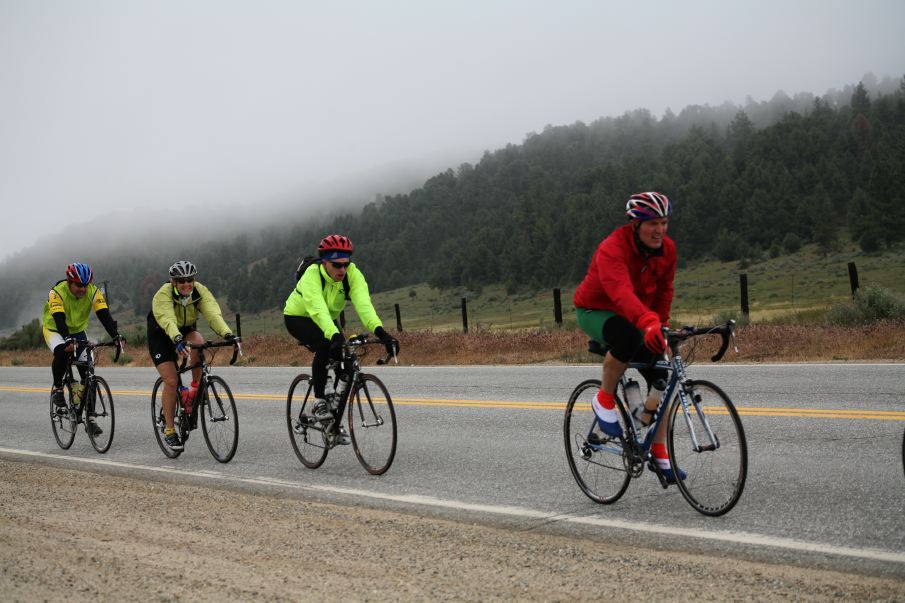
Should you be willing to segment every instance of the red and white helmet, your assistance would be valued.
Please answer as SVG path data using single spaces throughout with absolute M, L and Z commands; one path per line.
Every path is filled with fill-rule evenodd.
M 643 221 L 654 219 L 665 218 L 671 216 L 673 212 L 672 205 L 666 195 L 656 192 L 645 192 L 632 195 L 626 204 L 626 216 L 630 219 L 635 219 Z

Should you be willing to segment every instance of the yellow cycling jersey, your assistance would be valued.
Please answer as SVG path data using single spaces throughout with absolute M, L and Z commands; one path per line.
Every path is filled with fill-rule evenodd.
M 109 308 L 101 290 L 92 283 L 87 286 L 86 293 L 82 298 L 78 298 L 72 293 L 66 280 L 60 280 L 49 292 L 48 299 L 44 306 L 43 321 L 43 327 L 55 333 L 57 329 L 53 314 L 64 313 L 67 327 L 72 334 L 86 331 L 91 312 Z
M 295 288 L 286 301 L 283 315 L 308 317 L 312 319 L 323 332 L 327 340 L 340 331 L 334 322 L 346 305 L 345 293 L 342 281 L 333 281 L 321 263 L 310 265 L 297 283 Z M 371 302 L 368 286 L 364 276 L 354 263 L 351 263 L 346 273 L 349 283 L 349 296 L 353 306 L 366 329 L 372 332 L 382 324 Z

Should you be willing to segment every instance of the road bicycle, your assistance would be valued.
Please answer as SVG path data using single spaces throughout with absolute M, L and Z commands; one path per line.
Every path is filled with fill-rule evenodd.
M 108 451 L 112 443 L 115 425 L 114 403 L 109 386 L 104 378 L 95 373 L 96 349 L 104 347 L 116 347 L 113 363 L 118 361 L 123 349 L 121 339 L 117 338 L 111 341 L 101 343 L 88 341 L 76 342 L 76 349 L 69 354 L 63 384 L 65 391 L 66 407 L 55 406 L 51 395 L 50 408 L 50 418 L 55 439 L 62 449 L 69 449 L 74 440 L 78 424 L 84 423 L 86 432 L 93 447 L 100 454 Z M 73 367 L 80 368 L 85 371 L 86 375 L 82 383 L 74 377 Z M 81 351 L 80 355 L 76 356 L 76 351 Z
M 286 420 L 292 447 L 302 464 L 312 470 L 322 466 L 330 449 L 340 443 L 339 431 L 343 415 L 347 414 L 349 434 L 355 454 L 361 464 L 370 474 L 381 475 L 389 469 L 396 453 L 397 437 L 396 417 L 390 395 L 385 385 L 374 375 L 361 372 L 360 359 L 366 355 L 366 346 L 382 344 L 379 340 L 368 339 L 366 334 L 350 337 L 343 345 L 343 361 L 331 361 L 328 367 L 330 381 L 336 393 L 327 395 L 327 402 L 330 406 L 331 418 L 320 421 L 315 418 L 313 406 L 315 399 L 310 375 L 302 373 L 295 377 L 290 386 L 286 406 Z M 382 357 L 377 360 L 377 364 L 385 364 L 390 358 Z
M 600 432 L 590 403 L 602 384 L 598 379 L 589 379 L 579 384 L 569 397 L 564 420 L 564 440 L 569 467 L 581 490 L 596 503 L 609 504 L 616 502 L 625 492 L 632 478 L 640 477 L 646 465 L 656 474 L 663 488 L 668 486 L 667 480 L 651 453 L 651 446 L 661 421 L 667 420 L 667 452 L 679 491 L 691 506 L 704 515 L 717 516 L 727 513 L 738 502 L 745 485 L 747 470 L 747 446 L 744 430 L 732 401 L 718 386 L 708 381 L 689 379 L 685 371 L 694 354 L 694 337 L 718 334 L 722 339 L 719 351 L 711 359 L 714 363 L 723 357 L 731 339 L 735 350 L 734 320 L 725 325 L 707 328 L 685 327 L 679 330 L 664 330 L 669 354 L 668 360 L 661 358 L 654 364 L 631 362 L 628 368 L 636 370 L 654 367 L 670 372 L 666 389 L 647 429 L 637 422 L 626 405 L 625 388 L 630 378 L 624 374 L 617 387 L 616 406 L 623 435 L 613 437 Z M 607 350 L 599 343 L 591 340 L 588 351 L 604 355 Z M 679 348 L 686 341 L 691 348 L 687 364 Z
M 182 375 L 199 367 L 203 370 L 191 410 L 187 413 L 178 395 L 174 417 L 174 425 L 184 446 L 191 432 L 197 428 L 199 415 L 206 444 L 213 457 L 221 463 L 227 463 L 232 459 L 237 449 L 239 430 L 237 410 L 234 398 L 226 382 L 220 377 L 212 374 L 212 365 L 216 352 L 216 348 L 233 347 L 233 354 L 229 364 L 234 365 L 241 351 L 241 337 L 230 340 L 217 342 L 208 341 L 202 344 L 186 343 L 188 348 L 199 350 L 198 363 L 188 366 L 184 358 L 178 369 L 179 391 L 182 386 Z M 165 423 L 162 401 L 163 380 L 159 376 L 153 388 L 151 402 L 151 415 L 156 439 L 163 453 L 170 458 L 177 458 L 184 451 L 171 449 L 165 441 Z

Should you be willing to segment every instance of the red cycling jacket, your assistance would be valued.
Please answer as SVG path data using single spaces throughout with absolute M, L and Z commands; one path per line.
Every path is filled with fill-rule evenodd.
M 658 314 L 662 323 L 668 324 L 674 292 L 673 283 L 676 267 L 676 249 L 674 241 L 665 235 L 662 247 L 654 254 L 644 254 L 638 249 L 631 223 L 618 228 L 600 243 L 594 254 L 586 275 L 573 296 L 573 304 L 578 308 L 611 311 L 624 317 L 637 326 L 639 318 L 646 312 L 653 311 Z

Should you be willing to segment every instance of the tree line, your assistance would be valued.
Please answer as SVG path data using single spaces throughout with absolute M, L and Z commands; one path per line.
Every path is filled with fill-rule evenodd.
M 669 111 L 659 120 L 644 109 L 588 123 L 549 127 L 527 136 L 522 144 L 485 152 L 478 162 L 440 172 L 409 193 L 384 196 L 360 209 L 314 223 L 288 216 L 272 227 L 216 241 L 123 251 L 116 258 L 101 258 L 93 264 L 98 278 L 114 282 L 113 302 L 147 314 L 152 294 L 166 278 L 165 269 L 174 259 L 188 257 L 199 266 L 200 278 L 236 311 L 255 312 L 281 306 L 293 287 L 293 271 L 302 256 L 314 253 L 319 238 L 333 232 L 347 234 L 356 244 L 355 261 L 362 267 L 374 292 L 425 282 L 436 288 L 460 287 L 475 290 L 492 283 L 504 283 L 509 291 L 574 286 L 583 276 L 591 254 L 601 239 L 623 221 L 624 200 L 635 191 L 656 190 L 669 195 L 676 207 L 669 233 L 678 241 L 681 263 L 707 257 L 738 261 L 789 252 L 808 241 L 829 252 L 845 231 L 869 252 L 905 239 L 905 82 L 904 78 L 885 90 L 869 92 L 863 82 L 834 95 L 779 95 L 767 103 L 748 102 L 747 106 L 688 107 L 677 115 Z M 49 289 L 61 267 L 53 265 L 39 270 L 16 269 L 9 261 L 0 276 L 0 328 L 12 326 L 24 303 L 37 303 L 24 292 Z

